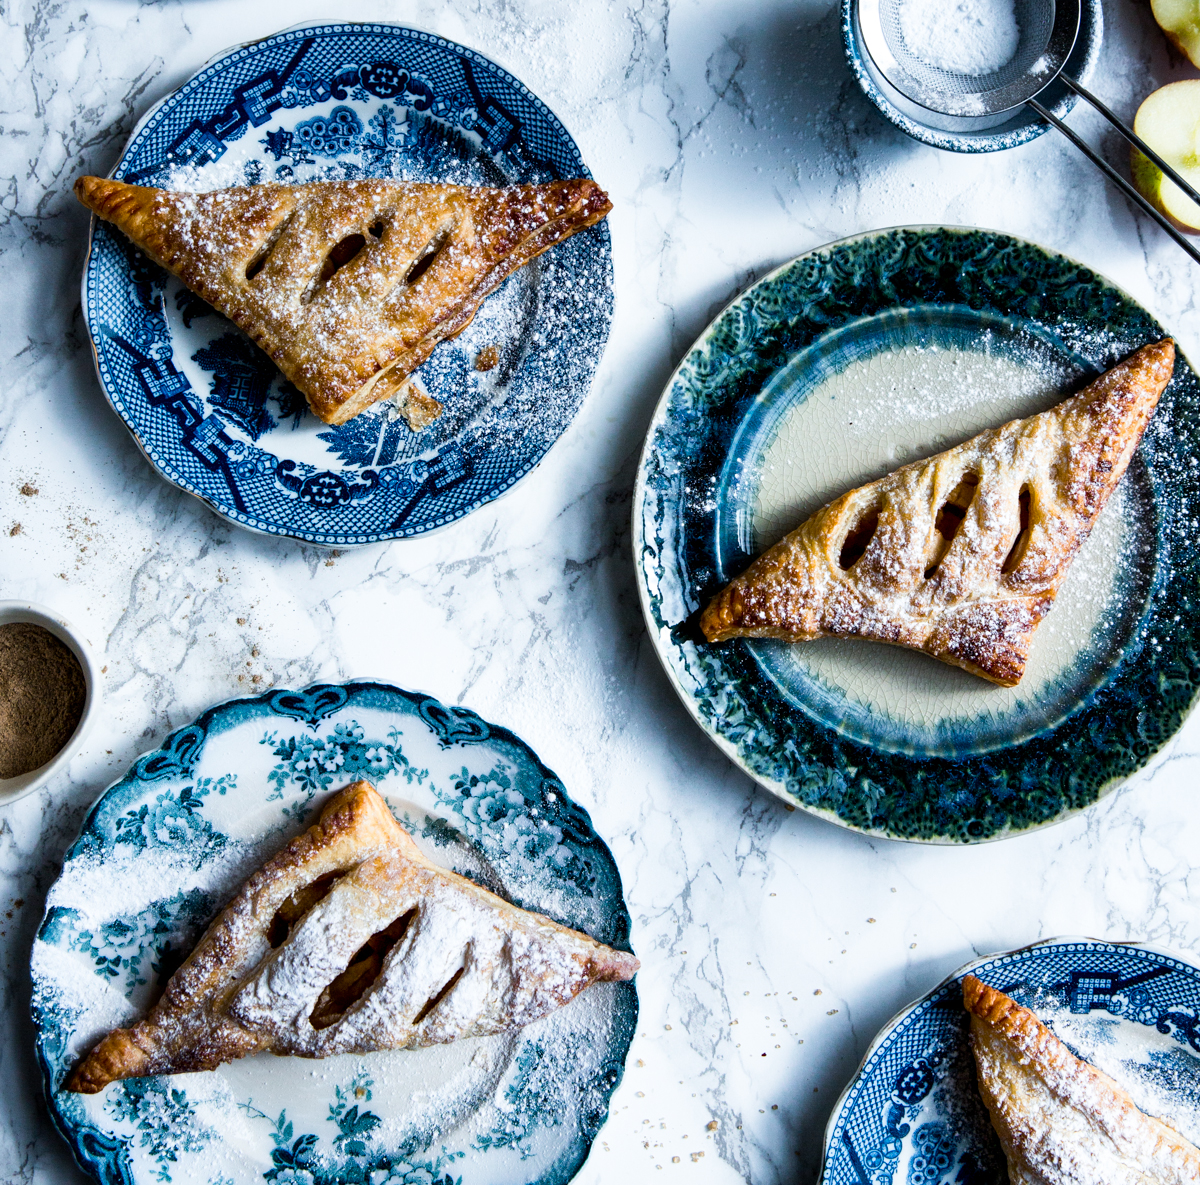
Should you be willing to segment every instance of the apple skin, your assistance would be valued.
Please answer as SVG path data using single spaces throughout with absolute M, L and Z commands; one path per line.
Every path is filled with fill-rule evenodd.
M 1169 84 L 1152 93 L 1140 106 L 1132 129 L 1195 188 L 1200 191 L 1200 79 L 1191 79 Z M 1200 233 L 1200 207 L 1191 201 L 1138 149 L 1130 148 L 1131 176 L 1137 189 L 1182 232 L 1194 234 Z
M 1195 65 L 1200 66 L 1200 0 L 1151 0 L 1151 7 L 1155 19 L 1174 46 Z

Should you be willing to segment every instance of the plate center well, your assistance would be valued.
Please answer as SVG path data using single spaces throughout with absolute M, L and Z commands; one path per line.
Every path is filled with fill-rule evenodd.
M 746 412 L 721 476 L 716 545 L 722 579 L 727 580 L 828 501 L 900 466 L 952 447 L 989 427 L 1045 410 L 1082 386 L 1096 371 L 1032 324 L 962 307 L 924 306 L 867 317 L 824 335 L 775 374 Z M 1155 516 L 1149 478 L 1137 456 L 1073 563 L 1053 608 L 1036 632 L 1025 677 L 1017 688 L 1004 689 L 916 652 L 858 640 L 826 639 L 795 645 L 765 640 L 746 642 L 761 670 L 793 704 L 843 733 L 889 751 L 951 756 L 1012 744 L 1055 726 L 1106 679 L 1143 612 L 1153 568 Z

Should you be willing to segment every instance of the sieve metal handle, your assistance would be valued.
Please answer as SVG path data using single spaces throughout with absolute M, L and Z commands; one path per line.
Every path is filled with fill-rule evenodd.
M 1196 262 L 1200 264 L 1200 251 L 1182 235 L 1168 219 L 1161 213 L 1110 165 L 1060 119 L 1035 99 L 1025 100 L 1028 105 L 1064 135 L 1098 167 L 1131 200 L 1158 223 L 1169 236 Z
M 1064 72 L 1060 72 L 1059 77 L 1066 85 L 1087 102 L 1099 113 L 1131 144 L 1146 156 L 1200 208 L 1200 194 L 1139 136 L 1121 120 L 1100 100 L 1073 78 Z

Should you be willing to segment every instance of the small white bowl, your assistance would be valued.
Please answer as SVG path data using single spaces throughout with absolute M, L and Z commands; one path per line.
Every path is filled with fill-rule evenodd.
M 51 760 L 36 769 L 13 778 L 0 778 L 0 808 L 37 790 L 63 769 L 81 749 L 85 738 L 94 720 L 100 699 L 99 673 L 89 642 L 63 618 L 47 609 L 23 601 L 0 601 L 0 624 L 29 623 L 41 626 L 68 646 L 79 662 L 85 682 L 85 704 L 79 723 L 68 741 Z

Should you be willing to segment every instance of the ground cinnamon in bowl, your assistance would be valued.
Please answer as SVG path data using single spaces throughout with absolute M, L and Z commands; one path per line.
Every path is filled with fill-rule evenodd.
M 45 628 L 27 621 L 0 625 L 0 780 L 21 776 L 47 763 L 63 748 L 77 728 L 86 706 L 87 693 L 82 667 L 71 649 Z

